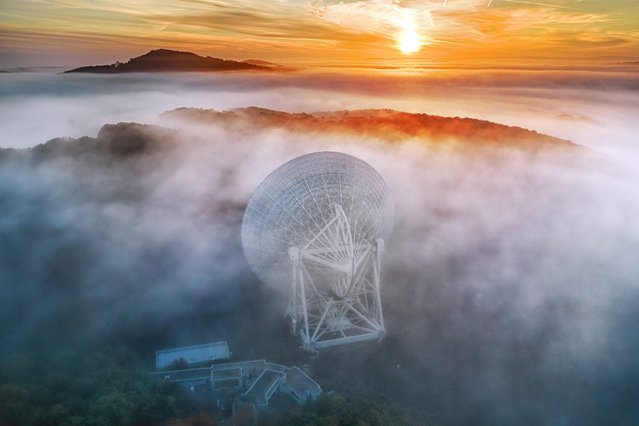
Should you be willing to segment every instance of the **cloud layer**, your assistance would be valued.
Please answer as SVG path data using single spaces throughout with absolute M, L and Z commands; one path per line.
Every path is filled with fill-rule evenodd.
M 557 0 L 544 2 L 504 0 L 490 2 L 485 0 L 404 0 L 314 1 L 310 3 L 287 0 L 272 1 L 267 3 L 251 0 L 217 1 L 186 1 L 160 4 L 148 1 L 132 3 L 115 0 L 102 0 L 89 3 L 70 0 L 51 0 L 38 2 L 4 1 L 0 24 L 0 34 L 4 41 L 2 49 L 3 66 L 59 65 L 80 66 L 95 63 L 112 63 L 154 48 L 171 48 L 239 60 L 255 57 L 291 65 L 306 64 L 324 66 L 327 60 L 340 65 L 394 66 L 407 60 L 397 49 L 405 33 L 415 33 L 416 40 L 423 45 L 421 52 L 410 57 L 408 63 L 425 65 L 466 63 L 508 66 L 525 63 L 543 66 L 554 60 L 570 59 L 589 63 L 608 64 L 602 57 L 636 58 L 639 54 L 639 37 L 635 24 L 639 11 L 637 4 L 629 1 Z

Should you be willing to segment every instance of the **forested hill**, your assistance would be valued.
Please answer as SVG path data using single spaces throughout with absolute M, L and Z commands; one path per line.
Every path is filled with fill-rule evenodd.
M 138 57 L 132 58 L 125 63 L 118 62 L 108 65 L 102 65 L 86 66 L 66 71 L 66 73 L 120 73 L 143 72 L 190 72 L 194 71 L 201 72 L 228 71 L 267 71 L 273 68 L 252 62 L 244 62 L 222 59 L 208 56 L 204 57 L 188 52 L 176 51 L 164 49 L 156 49 Z
M 583 148 L 567 140 L 540 133 L 536 131 L 472 118 L 439 116 L 420 113 L 410 113 L 387 109 L 351 110 L 335 111 L 319 113 L 291 113 L 254 107 L 221 111 L 208 109 L 180 108 L 164 113 L 164 117 L 191 121 L 204 124 L 239 125 L 257 129 L 272 128 L 280 128 L 305 134 L 336 133 L 373 137 L 387 141 L 399 141 L 409 139 L 415 139 L 426 144 L 471 147 L 489 146 L 494 147 L 507 147 L 529 152 L 560 149 L 583 150 Z

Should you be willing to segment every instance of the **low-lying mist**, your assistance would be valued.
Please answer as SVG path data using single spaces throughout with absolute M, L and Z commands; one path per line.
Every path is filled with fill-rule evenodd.
M 230 125 L 165 115 L 150 120 L 165 127 L 125 124 L 105 126 L 100 131 L 70 132 L 60 122 L 60 134 L 95 135 L 78 139 L 57 139 L 28 150 L 0 150 L 0 301 L 0 348 L 6 352 L 21 347 L 44 349 L 54 345 L 81 347 L 123 342 L 150 359 L 158 348 L 227 338 L 237 359 L 270 356 L 281 360 L 295 343 L 281 328 L 286 296 L 262 285 L 247 266 L 240 248 L 240 228 L 243 210 L 253 190 L 267 174 L 287 160 L 304 153 L 321 150 L 343 151 L 367 161 L 385 177 L 394 196 L 396 221 L 393 234 L 387 243 L 383 267 L 383 301 L 388 334 L 384 341 L 357 352 L 319 354 L 313 374 L 324 388 L 380 395 L 436 424 L 631 424 L 639 417 L 639 336 L 635 328 L 639 315 L 639 203 L 637 174 L 599 151 L 568 146 L 534 153 L 517 147 L 532 143 L 526 139 L 474 146 L 472 134 L 428 140 L 407 134 L 389 141 L 382 125 L 378 131 L 317 131 L 299 126 L 294 115 L 276 125 L 260 127 L 249 114 Z M 320 97 L 290 102 L 288 109 L 371 106 L 362 94 L 333 101 Z M 236 106 L 248 100 L 248 92 L 216 89 L 217 99 L 193 96 L 187 106 Z M 102 124 L 127 114 L 120 104 L 127 90 L 92 94 L 100 114 L 110 101 L 115 115 L 103 117 Z M 151 116 L 157 108 L 172 107 L 163 91 L 128 97 L 134 111 L 137 103 L 159 101 L 139 109 Z M 31 146 L 40 129 L 21 137 L 16 124 L 5 146 Z M 267 104 L 284 103 L 290 89 L 260 88 Z M 64 113 L 42 112 L 44 122 L 70 115 L 63 102 L 78 108 L 65 89 L 59 96 Z M 583 124 L 613 137 L 628 134 L 633 125 L 617 131 L 601 124 Z M 565 102 L 567 115 L 580 105 L 604 105 L 580 98 Z M 14 99 L 8 94 L 3 102 L 24 108 L 41 98 Z M 79 119 L 79 129 L 91 129 L 98 118 Z M 625 120 L 626 107 L 612 108 L 609 115 Z M 629 142 L 621 137 L 620 150 L 630 154 Z M 474 108 L 462 101 L 467 114 Z M 635 99 L 618 91 L 619 98 Z
M 114 75 L 30 73 L 0 73 L 0 126 L 3 130 L 2 147 L 24 148 L 36 145 L 55 137 L 78 137 L 96 134 L 103 124 L 123 121 L 156 124 L 160 113 L 180 107 L 211 108 L 219 110 L 255 106 L 291 112 L 309 112 L 347 109 L 386 108 L 409 112 L 476 118 L 531 129 L 563 138 L 625 158 L 628 150 L 636 150 L 637 125 L 634 118 L 639 101 L 639 83 L 636 72 L 583 72 L 486 70 L 432 70 L 408 71 L 404 74 L 377 72 L 353 71 L 348 73 L 332 71 L 257 74 L 225 73 L 200 74 L 140 73 Z

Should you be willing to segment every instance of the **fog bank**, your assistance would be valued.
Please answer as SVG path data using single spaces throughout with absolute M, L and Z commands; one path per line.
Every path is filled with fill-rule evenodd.
M 281 125 L 257 128 L 250 117 L 234 126 L 180 119 L 165 123 L 171 128 L 125 124 L 104 127 L 95 138 L 53 141 L 25 152 L 4 152 L 0 161 L 0 290 L 8 308 L 2 311 L 0 347 L 102 344 L 106 341 L 125 341 L 140 352 L 150 353 L 159 346 L 228 338 L 237 356 L 283 356 L 296 345 L 280 328 L 285 297 L 262 285 L 248 268 L 240 249 L 239 230 L 244 207 L 253 190 L 270 171 L 297 155 L 321 149 L 350 153 L 372 164 L 388 182 L 395 201 L 395 230 L 388 242 L 383 268 L 383 300 L 389 336 L 380 344 L 358 353 L 320 355 L 313 374 L 324 387 L 384 396 L 438 424 L 630 424 L 637 416 L 639 342 L 635 328 L 639 303 L 637 254 L 639 247 L 637 176 L 612 161 L 595 162 L 581 150 L 569 148 L 533 155 L 514 146 L 471 149 L 469 140 L 424 140 L 410 135 L 388 142 L 383 129 L 365 135 L 347 131 L 329 133 L 301 131 L 292 118 Z

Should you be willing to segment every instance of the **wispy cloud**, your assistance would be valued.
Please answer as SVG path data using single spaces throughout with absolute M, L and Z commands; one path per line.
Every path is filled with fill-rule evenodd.
M 79 56 L 92 57 L 91 50 L 136 52 L 151 47 L 168 47 L 239 59 L 247 55 L 283 62 L 334 63 L 366 63 L 384 65 L 405 59 L 398 50 L 402 42 L 412 41 L 423 48 L 409 59 L 442 62 L 473 62 L 497 59 L 504 62 L 514 62 L 532 55 L 560 58 L 586 58 L 605 49 L 608 56 L 639 57 L 639 37 L 635 25 L 639 17 L 639 3 L 623 1 L 563 0 L 528 1 L 518 0 L 369 0 L 343 1 L 315 0 L 307 3 L 290 0 L 263 2 L 252 0 L 217 1 L 191 0 L 159 3 L 145 0 L 136 2 L 98 0 L 90 3 L 73 0 L 55 0 L 35 2 L 7 0 L 0 11 L 1 51 L 18 55 L 29 51 L 52 57 L 72 48 Z

